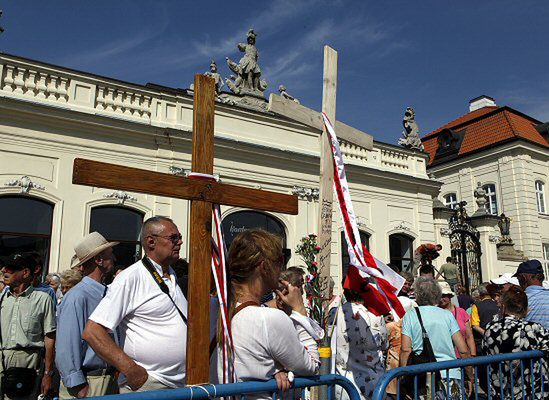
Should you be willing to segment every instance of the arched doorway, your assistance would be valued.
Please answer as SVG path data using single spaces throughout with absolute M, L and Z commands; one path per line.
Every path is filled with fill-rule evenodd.
M 0 256 L 7 256 L 15 253 L 30 252 L 30 251 L 38 253 L 41 257 L 43 261 L 43 273 L 47 274 L 49 262 L 52 224 L 54 206 L 47 202 L 33 198 L 20 196 L 6 196 L 0 198 Z
M 225 237 L 226 244 L 228 249 L 236 236 L 242 231 L 255 228 L 259 228 L 275 234 L 281 237 L 283 240 L 284 255 L 287 262 L 291 256 L 291 249 L 287 249 L 287 243 L 286 230 L 284 224 L 278 219 L 266 213 L 255 211 L 238 211 L 230 214 L 225 217 L 222 222 L 222 227 Z
M 138 211 L 124 207 L 114 206 L 102 206 L 91 209 L 90 232 L 96 231 L 100 233 L 109 241 L 117 241 L 121 243 L 113 248 L 116 258 L 116 265 L 126 267 L 132 264 L 141 257 L 141 245 L 139 241 L 139 236 L 143 220 L 144 214 Z

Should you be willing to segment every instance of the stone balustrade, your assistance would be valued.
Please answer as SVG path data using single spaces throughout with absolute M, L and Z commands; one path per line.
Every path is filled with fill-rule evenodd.
M 192 98 L 173 89 L 158 87 L 141 86 L 55 66 L 5 54 L 0 54 L 0 97 L 22 100 L 93 114 L 163 127 L 190 130 L 192 125 Z M 405 174 L 427 179 L 426 166 L 427 156 L 417 152 L 378 142 L 374 142 L 374 148 L 370 150 L 342 140 L 340 145 L 346 163 Z M 299 152 L 299 147 L 290 149 Z M 282 145 L 277 142 L 274 147 Z

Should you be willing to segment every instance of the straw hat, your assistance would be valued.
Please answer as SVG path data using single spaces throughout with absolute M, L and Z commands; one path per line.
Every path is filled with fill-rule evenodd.
M 92 258 L 108 248 L 119 244 L 119 242 L 108 242 L 102 235 L 97 232 L 92 232 L 84 237 L 81 241 L 76 244 L 74 248 L 75 252 L 75 256 L 71 262 L 71 268 L 77 267 L 81 265 Z

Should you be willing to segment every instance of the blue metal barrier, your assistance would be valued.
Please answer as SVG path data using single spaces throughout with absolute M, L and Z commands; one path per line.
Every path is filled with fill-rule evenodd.
M 473 392 L 469 398 L 466 394 L 464 379 L 460 383 L 464 400 L 468 398 L 477 400 L 488 399 L 525 399 L 530 400 L 538 397 L 544 399 L 549 395 L 545 382 L 548 371 L 543 369 L 542 359 L 547 358 L 543 351 L 536 350 L 532 351 L 485 356 L 449 361 L 421 364 L 393 369 L 384 374 L 378 382 L 371 400 L 382 400 L 386 398 L 386 388 L 393 379 L 398 379 L 397 392 L 393 399 L 403 399 L 407 397 L 400 393 L 401 381 L 403 377 L 413 381 L 413 392 L 408 394 L 409 398 L 417 400 L 421 391 L 418 387 L 418 376 L 437 371 L 446 371 L 447 378 L 441 378 L 449 387 L 450 381 L 448 370 L 453 369 L 459 369 L 463 377 L 465 377 L 465 367 L 473 367 L 474 381 Z M 504 363 L 510 363 L 510 373 L 507 378 L 502 370 Z M 443 399 L 454 399 L 448 391 L 441 394 Z M 486 382 L 486 392 L 482 393 L 479 389 L 481 382 Z M 491 374 L 493 369 L 497 367 L 497 379 L 493 380 Z M 431 374 L 431 387 L 435 386 L 435 374 Z M 530 377 L 524 375 L 525 365 L 530 371 Z M 433 390 L 429 399 L 439 399 Z M 539 371 L 536 377 L 534 373 L 535 366 L 539 366 Z M 494 389 L 496 396 L 492 396 L 490 387 Z M 482 372 L 479 376 L 479 368 Z
M 273 399 L 277 399 L 277 385 L 275 379 L 263 382 L 255 381 L 218 385 L 208 384 L 200 386 L 191 386 L 179 389 L 142 392 L 88 398 L 88 400 L 199 400 L 212 399 L 221 397 L 236 396 L 258 393 L 267 393 L 272 394 Z M 347 379 L 339 375 L 333 374 L 301 378 L 295 378 L 291 390 L 326 385 L 332 387 L 338 385 L 347 393 L 349 400 L 361 400 L 360 395 L 354 385 Z

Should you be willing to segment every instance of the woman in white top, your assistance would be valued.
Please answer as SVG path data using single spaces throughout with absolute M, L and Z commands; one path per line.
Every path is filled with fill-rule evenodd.
M 263 230 L 249 230 L 241 233 L 235 238 L 230 247 L 228 259 L 228 271 L 230 283 L 230 296 L 229 300 L 232 336 L 234 347 L 234 359 L 235 371 L 238 381 L 267 380 L 276 377 L 279 389 L 286 390 L 290 387 L 287 373 L 292 372 L 297 375 L 314 375 L 317 370 L 317 363 L 301 343 L 291 320 L 282 310 L 259 306 L 263 294 L 275 290 L 280 298 L 294 309 L 306 314 L 299 289 L 286 282 L 286 290 L 282 291 L 276 290 L 279 284 L 279 277 L 283 263 L 283 256 L 280 238 Z M 266 399 L 272 398 L 268 393 L 247 398 Z

